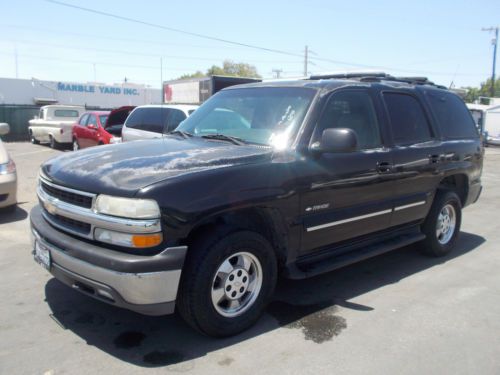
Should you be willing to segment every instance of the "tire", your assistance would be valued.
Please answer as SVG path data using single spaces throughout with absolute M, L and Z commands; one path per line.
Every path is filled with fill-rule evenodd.
M 250 327 L 258 320 L 272 295 L 276 284 L 277 274 L 277 263 L 273 249 L 266 239 L 257 233 L 249 231 L 238 231 L 220 236 L 210 234 L 200 236 L 190 249 L 183 269 L 177 304 L 178 312 L 189 325 L 205 335 L 216 337 L 225 337 L 234 335 L 243 331 Z
M 38 145 L 40 143 L 31 132 L 30 134 L 30 140 L 32 144 L 34 144 Z
M 73 139 L 72 148 L 73 151 L 77 151 L 80 150 L 80 146 L 77 140 L 78 139 Z
M 48 136 L 50 137 L 49 144 L 52 149 L 57 149 L 59 148 L 59 144 L 54 138 L 52 135 Z
M 421 242 L 421 249 L 423 253 L 436 257 L 444 256 L 451 252 L 454 247 L 459 236 L 461 221 L 461 202 L 457 194 L 451 191 L 442 190 L 438 190 L 432 206 L 422 227 L 422 232 L 426 235 L 426 239 Z

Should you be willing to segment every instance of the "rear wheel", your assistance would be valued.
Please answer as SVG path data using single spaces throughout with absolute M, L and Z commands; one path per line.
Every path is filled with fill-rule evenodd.
M 51 148 L 53 149 L 57 149 L 59 148 L 59 144 L 54 138 L 51 134 L 49 137 L 49 143 Z
M 461 202 L 457 194 L 451 191 L 438 191 L 433 204 L 425 221 L 422 227 L 422 231 L 426 235 L 426 239 L 422 243 L 422 251 L 428 255 L 437 256 L 443 256 L 449 253 L 455 245 L 460 232 L 461 220 Z
M 77 140 L 78 139 L 73 139 L 73 143 L 72 147 L 73 151 L 78 151 L 80 148 L 80 146 Z
M 177 306 L 179 312 L 186 322 L 199 331 L 210 336 L 222 337 L 236 334 L 252 326 L 258 319 L 273 293 L 276 282 L 277 272 L 277 266 L 274 252 L 267 240 L 255 232 L 245 231 L 237 231 L 220 238 L 210 235 L 199 239 L 190 249 L 183 271 Z

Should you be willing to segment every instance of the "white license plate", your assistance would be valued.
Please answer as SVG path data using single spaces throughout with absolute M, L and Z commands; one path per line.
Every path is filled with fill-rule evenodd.
M 35 258 L 44 268 L 49 269 L 50 269 L 50 261 L 51 263 L 50 254 L 50 250 L 45 246 L 38 241 L 35 241 L 35 255 L 34 253 Z

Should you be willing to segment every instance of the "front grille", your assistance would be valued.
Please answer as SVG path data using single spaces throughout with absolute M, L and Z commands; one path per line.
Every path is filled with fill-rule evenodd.
M 71 231 L 79 233 L 84 235 L 88 235 L 91 230 L 91 225 L 83 222 L 65 217 L 59 215 L 55 215 L 51 214 L 44 210 L 45 213 L 50 219 L 53 223 L 63 227 Z
M 92 197 L 87 196 L 64 190 L 47 184 L 41 181 L 41 185 L 44 191 L 51 196 L 67 203 L 75 205 L 86 208 L 92 208 Z

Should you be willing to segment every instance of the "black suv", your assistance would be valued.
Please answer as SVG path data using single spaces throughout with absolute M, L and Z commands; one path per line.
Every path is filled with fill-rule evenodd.
M 422 78 L 396 78 L 385 74 L 310 77 L 304 80 L 257 83 L 228 88 L 213 96 L 169 135 L 161 139 L 106 146 L 62 155 L 46 162 L 41 168 L 37 192 L 41 204 L 31 211 L 34 257 L 61 281 L 86 294 L 111 304 L 153 316 L 171 313 L 176 309 L 190 325 L 207 335 L 228 336 L 250 327 L 259 317 L 273 293 L 278 275 L 295 279 L 309 277 L 419 241 L 424 253 L 440 257 L 451 251 L 458 239 L 462 208 L 476 201 L 480 195 L 483 149 L 471 115 L 459 96 Z

